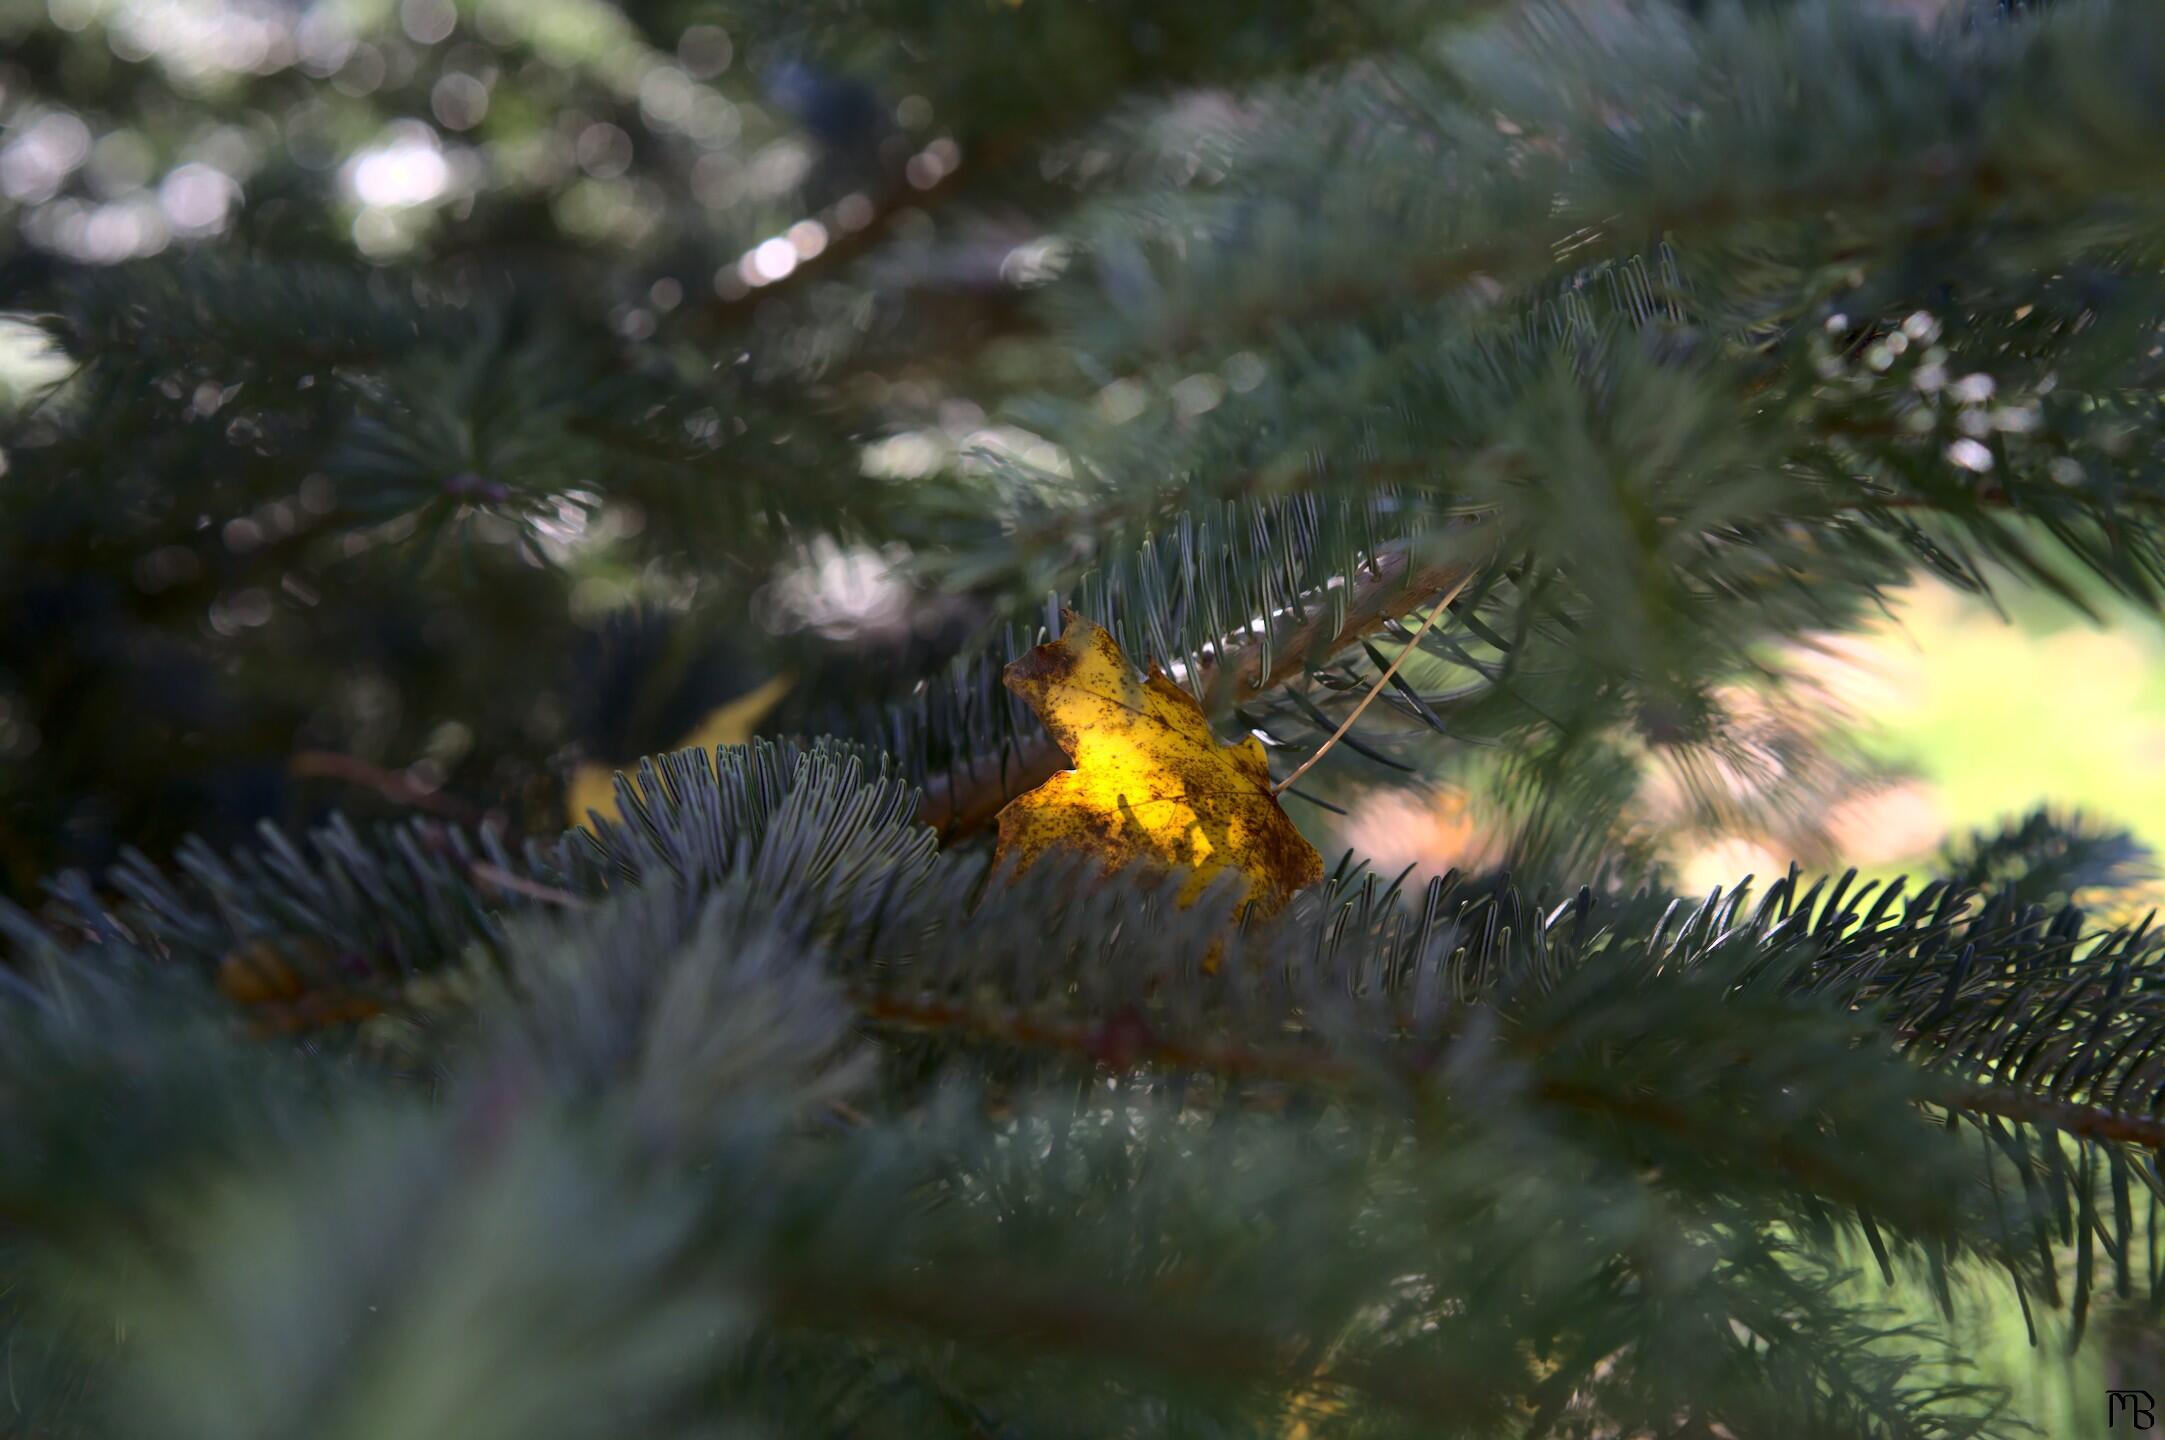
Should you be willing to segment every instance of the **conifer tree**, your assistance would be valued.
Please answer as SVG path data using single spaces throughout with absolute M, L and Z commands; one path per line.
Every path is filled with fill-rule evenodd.
M 0 15 L 0 1253 L 0 1433 L 42 1437 L 1203 1436 L 1965 1437 L 2021 1434 L 2025 1416 L 1964 1359 L 1946 1317 L 1969 1286 L 2058 1341 L 2164 1301 L 2165 945 L 2108 907 L 2144 860 L 2125 833 L 2046 812 L 1953 847 L 1920 883 L 1796 869 L 1683 894 L 1641 801 L 1651 767 L 1700 815 L 1820 813 L 1859 766 L 1787 667 L 1795 643 L 1857 627 L 1911 577 L 2159 604 L 2165 568 L 2165 10 L 2133 0 L 1902 4 L 1887 0 L 189 0 L 14 0 Z M 1423 878 L 1312 850 L 1351 791 L 1450 775 L 1482 795 L 1494 838 L 1482 864 Z

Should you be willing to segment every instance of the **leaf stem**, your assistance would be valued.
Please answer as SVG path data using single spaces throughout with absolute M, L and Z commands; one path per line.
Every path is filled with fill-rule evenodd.
M 1433 606 L 1388 668 L 1379 676 L 1367 693 L 1325 742 L 1289 775 L 1271 787 L 1273 796 L 1284 793 L 1341 740 L 1417 647 L 1422 636 L 1464 589 L 1472 576 L 1468 575 L 1460 578 Z

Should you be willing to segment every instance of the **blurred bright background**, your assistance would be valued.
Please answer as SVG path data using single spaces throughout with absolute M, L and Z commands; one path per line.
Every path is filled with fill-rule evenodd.
M 2165 634 L 2157 619 L 2099 592 L 2087 598 L 2106 619 L 2103 627 L 2033 587 L 2008 587 L 2002 594 L 2005 618 L 1983 601 L 1929 581 L 1898 597 L 1891 616 L 1855 648 L 1851 662 L 1860 698 L 1860 734 L 1872 753 L 1917 775 L 1874 825 L 1854 829 L 1852 859 L 1878 867 L 1910 863 L 1945 836 L 2014 817 L 2041 802 L 2074 808 L 2125 826 L 2154 851 L 2165 843 Z
M 1687 893 L 1784 872 L 1793 859 L 1807 869 L 1853 864 L 1866 879 L 1927 874 L 1945 842 L 2020 819 L 2042 805 L 2124 828 L 2154 853 L 2165 847 L 2165 624 L 2097 586 L 2082 594 L 2093 614 L 2031 585 L 2010 581 L 1993 596 L 1969 595 L 1933 578 L 1922 578 L 1887 597 L 1886 613 L 1865 630 L 1774 657 L 1791 678 L 1799 702 L 1829 720 L 1837 737 L 1854 744 L 1857 772 L 1823 810 L 1734 829 L 1676 826 L 1664 845 Z M 1386 866 L 1413 863 L 1423 873 L 1482 863 L 1490 839 L 1470 789 L 1450 786 L 1429 800 L 1386 790 L 1357 802 L 1345 837 Z M 1651 774 L 1647 793 L 1657 802 L 1665 787 Z

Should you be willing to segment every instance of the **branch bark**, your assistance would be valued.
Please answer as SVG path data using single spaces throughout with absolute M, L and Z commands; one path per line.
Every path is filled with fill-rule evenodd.
M 1951 1108 L 2053 1129 L 2079 1138 L 2131 1144 L 2165 1154 L 2165 1120 L 2097 1106 L 2004 1090 L 1986 1085 L 1966 1085 L 1953 1090 L 1939 1102 Z
M 1337 1086 L 1358 1082 L 1364 1073 L 1347 1061 L 1320 1050 L 1290 1047 L 1271 1050 L 1161 1035 L 1140 1024 L 1117 1020 L 1101 1024 L 1036 1018 L 1019 1011 L 979 1009 L 930 997 L 914 998 L 868 993 L 855 997 L 858 1008 L 874 1024 L 901 1030 L 941 1033 L 1017 1049 L 1055 1052 L 1123 1069 L 1134 1066 L 1205 1072 L 1236 1081 L 1261 1080 L 1300 1085 Z M 2084 1140 L 2117 1142 L 2165 1154 L 2165 1119 L 1974 1083 L 1954 1082 L 1921 1097 L 1929 1103 L 1975 1115 L 1989 1115 L 2052 1130 Z M 1689 1118 L 1655 1109 L 1638 1098 L 1549 1080 L 1535 1091 L 1545 1101 L 1574 1108 L 1622 1114 L 1636 1121 L 1679 1132 L 1690 1129 Z M 1811 1159 L 1778 1147 L 1775 1158 L 1800 1177 L 1812 1178 L 1818 1166 Z

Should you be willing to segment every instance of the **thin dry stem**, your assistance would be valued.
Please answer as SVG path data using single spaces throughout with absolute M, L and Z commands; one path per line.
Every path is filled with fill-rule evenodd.
M 1404 646 L 1359 702 L 1322 745 L 1318 748 L 1289 775 L 1272 786 L 1272 794 L 1277 795 L 1288 789 L 1337 745 L 1415 650 L 1420 639 L 1469 582 L 1469 575 L 1457 583 L 1433 606 Z

